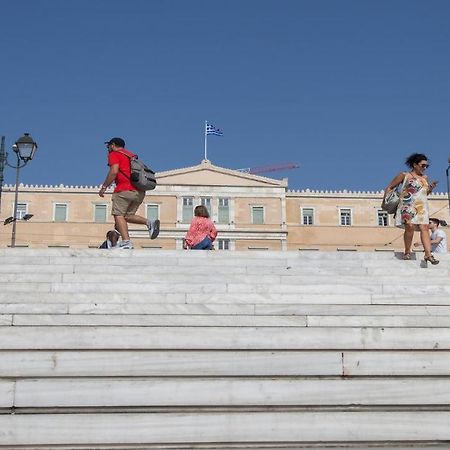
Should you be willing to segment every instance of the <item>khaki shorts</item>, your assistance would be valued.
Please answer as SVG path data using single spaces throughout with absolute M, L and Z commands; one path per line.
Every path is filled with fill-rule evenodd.
M 112 216 L 123 216 L 134 215 L 139 207 L 142 203 L 145 196 L 145 192 L 141 191 L 121 191 L 123 192 L 112 193 Z

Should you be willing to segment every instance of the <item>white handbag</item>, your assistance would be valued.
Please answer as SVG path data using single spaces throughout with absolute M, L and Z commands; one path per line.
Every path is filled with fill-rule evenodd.
M 399 192 L 402 192 L 406 183 L 407 177 L 406 173 L 400 189 L 398 191 L 398 186 L 394 189 L 388 192 L 385 196 L 382 202 L 381 207 L 384 211 L 388 212 L 388 214 L 395 214 L 399 205 L 400 201 L 400 196 Z
M 394 189 L 389 192 L 388 192 L 383 200 L 381 207 L 384 211 L 388 212 L 388 214 L 394 214 L 397 210 L 398 206 L 400 202 L 400 197 L 396 189 Z

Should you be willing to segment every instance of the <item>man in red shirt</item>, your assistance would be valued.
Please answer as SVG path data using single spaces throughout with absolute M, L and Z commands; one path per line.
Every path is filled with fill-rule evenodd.
M 137 190 L 132 184 L 130 179 L 131 175 L 130 159 L 127 155 L 134 156 L 134 154 L 125 148 L 125 141 L 121 138 L 115 137 L 106 142 L 108 150 L 108 160 L 109 170 L 104 182 L 99 192 L 99 196 L 103 198 L 107 188 L 114 182 L 116 184 L 112 198 L 112 212 L 115 222 L 115 227 L 123 238 L 118 247 L 125 249 L 132 249 L 133 247 L 129 236 L 128 223 L 142 224 L 146 225 L 149 231 L 151 239 L 155 239 L 159 234 L 160 224 L 160 220 L 150 221 L 143 217 L 135 214 L 144 200 L 145 192 Z

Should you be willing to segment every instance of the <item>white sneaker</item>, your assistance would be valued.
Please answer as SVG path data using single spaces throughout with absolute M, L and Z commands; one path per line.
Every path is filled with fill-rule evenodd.
M 134 248 L 132 243 L 131 240 L 122 240 L 124 241 L 120 241 L 120 243 L 115 247 L 113 248 L 122 249 L 132 249 Z

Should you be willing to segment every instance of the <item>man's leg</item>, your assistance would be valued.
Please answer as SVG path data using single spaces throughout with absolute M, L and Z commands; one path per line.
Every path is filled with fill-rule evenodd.
M 127 192 L 120 192 L 118 193 L 113 193 L 112 198 L 112 214 L 114 218 L 115 223 L 115 227 L 122 237 L 122 241 L 129 241 L 129 236 L 128 225 L 125 216 L 126 216 L 130 201 L 127 197 Z
M 130 223 L 136 224 L 140 224 L 147 225 L 148 221 L 147 219 L 141 216 L 134 214 L 130 215 L 127 215 L 125 218 L 126 221 Z
M 138 224 L 142 224 L 147 226 L 150 235 L 150 239 L 154 239 L 159 236 L 160 226 L 160 221 L 157 219 L 154 221 L 149 220 L 141 216 L 134 214 L 130 215 L 127 215 L 125 218 L 126 221 L 130 223 Z
M 122 240 L 126 241 L 130 239 L 128 229 L 128 225 L 126 220 L 124 216 L 116 215 L 114 217 L 115 222 L 115 226 L 122 238 Z
M 130 197 L 130 203 L 128 206 L 127 212 L 125 216 L 125 220 L 129 223 L 137 224 L 146 225 L 150 235 L 150 239 L 155 239 L 159 234 L 160 224 L 160 220 L 151 221 L 142 216 L 135 214 L 142 203 L 145 197 L 145 193 L 138 191 L 132 191 L 128 194 Z

